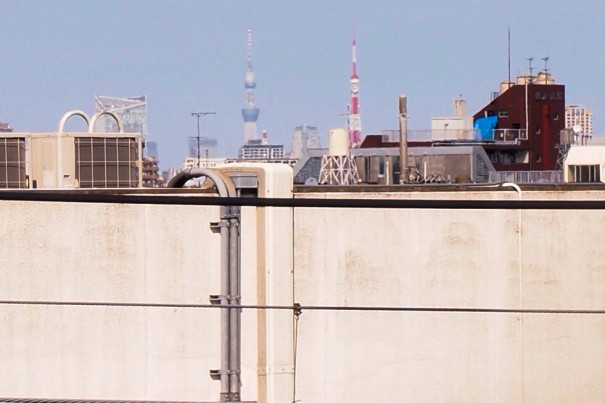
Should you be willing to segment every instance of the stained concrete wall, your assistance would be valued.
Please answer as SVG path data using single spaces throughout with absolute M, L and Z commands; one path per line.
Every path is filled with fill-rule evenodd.
M 211 232 L 209 223 L 219 221 L 219 207 L 210 207 L 28 202 L 0 202 L 0 214 L 4 217 L 0 226 L 0 300 L 17 300 L 189 304 L 209 304 L 209 294 L 220 295 L 220 235 Z M 220 369 L 220 312 L 213 309 L 66 306 L 0 305 L 0 395 L 6 397 L 177 400 L 218 400 L 220 383 L 209 378 L 209 369 Z M 245 312 L 242 319 L 246 334 L 242 362 L 245 397 L 256 398 L 256 321 L 254 312 Z M 243 255 L 255 258 L 255 215 L 253 210 L 243 218 Z M 243 304 L 256 304 L 256 274 L 245 261 L 243 265 Z
M 295 216 L 297 245 L 305 245 L 295 250 L 295 299 L 303 305 L 382 307 L 542 309 L 558 310 L 605 310 L 605 250 L 599 240 L 604 234 L 605 211 L 434 210 L 324 209 L 297 209 Z M 309 311 L 304 312 L 299 322 L 297 398 L 303 401 L 358 402 L 376 401 L 453 402 L 469 401 L 532 402 L 600 401 L 605 390 L 605 315 L 430 312 Z M 449 194 L 449 198 L 517 198 L 515 193 L 484 192 L 480 194 Z M 595 197 L 587 194 L 557 194 L 558 198 Z M 528 198 L 544 198 L 545 193 L 524 194 Z M 439 194 L 423 195 L 419 198 L 436 198 Z
M 428 210 L 296 208 L 290 221 L 295 239 L 277 239 L 275 248 L 257 245 L 260 215 L 252 206 L 242 210 L 242 246 L 243 304 L 256 304 L 276 289 L 263 283 L 268 278 L 281 278 L 294 292 L 294 300 L 304 305 L 560 309 L 605 309 L 605 250 L 599 242 L 605 235 L 605 211 Z M 298 322 L 296 361 L 296 399 L 304 402 L 433 401 L 600 401 L 605 390 L 605 319 L 604 315 L 429 312 L 332 311 L 304 310 Z M 220 293 L 219 235 L 211 232 L 208 224 L 219 219 L 218 207 L 25 202 L 0 202 L 3 223 L 0 227 L 0 299 L 177 303 L 207 303 L 209 295 Z M 219 382 L 210 380 L 207 370 L 219 368 L 219 311 L 206 309 L 15 305 L 0 304 L 0 396 L 27 397 L 217 401 Z M 281 368 L 265 368 L 267 350 L 283 351 L 283 344 L 293 346 L 290 336 L 266 338 L 266 315 L 250 310 L 243 310 L 243 400 L 265 400 L 276 384 L 267 385 L 265 378 Z M 516 192 L 483 191 L 462 193 L 300 194 L 296 197 L 362 197 L 516 199 Z M 288 249 L 278 243 L 293 245 L 294 282 L 263 272 L 259 251 L 267 249 L 276 257 Z M 525 192 L 523 198 L 603 199 L 603 192 Z M 294 318 L 277 315 L 273 330 L 288 335 Z

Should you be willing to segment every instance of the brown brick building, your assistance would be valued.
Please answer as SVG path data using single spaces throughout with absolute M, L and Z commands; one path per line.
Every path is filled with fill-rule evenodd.
M 559 151 L 560 131 L 565 128 L 565 85 L 555 84 L 550 74 L 541 72 L 537 77 L 522 76 L 518 77 L 516 83 L 502 83 L 500 90 L 487 105 L 478 111 L 473 117 L 476 126 L 483 117 L 494 123 L 492 139 L 486 137 L 483 146 L 496 170 L 501 171 L 534 171 L 555 170 Z

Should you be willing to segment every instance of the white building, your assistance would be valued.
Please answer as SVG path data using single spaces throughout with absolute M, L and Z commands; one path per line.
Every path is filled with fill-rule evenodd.
M 575 129 L 577 135 L 591 137 L 593 134 L 593 112 L 592 110 L 579 105 L 568 105 L 565 109 L 565 127 L 569 129 Z
M 321 148 L 321 143 L 317 127 L 304 124 L 295 128 L 293 132 L 292 143 L 292 151 L 290 157 L 294 159 L 301 158 L 308 149 L 316 149 Z

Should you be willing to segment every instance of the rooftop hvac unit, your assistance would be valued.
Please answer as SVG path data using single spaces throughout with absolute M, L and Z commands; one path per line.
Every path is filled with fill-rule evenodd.
M 141 143 L 140 135 L 130 134 L 106 133 L 99 134 L 89 133 L 54 133 L 52 134 L 33 134 L 31 140 L 32 186 L 40 188 L 108 188 L 139 187 L 141 179 L 140 167 Z
M 26 138 L 22 135 L 14 135 L 7 133 L 0 138 L 0 188 L 28 188 L 28 181 L 26 165 Z
M 90 120 L 83 111 L 75 110 L 65 114 L 61 120 L 58 133 L 48 133 L 30 134 L 31 187 L 44 188 L 104 188 L 141 187 L 142 181 L 142 145 L 140 133 L 124 133 L 121 121 L 116 115 L 108 111 L 102 111 L 95 114 Z M 115 119 L 119 129 L 119 133 L 94 133 L 95 122 L 103 115 L 109 115 Z M 81 116 L 89 126 L 89 133 L 65 133 L 64 128 L 67 119 L 75 115 Z

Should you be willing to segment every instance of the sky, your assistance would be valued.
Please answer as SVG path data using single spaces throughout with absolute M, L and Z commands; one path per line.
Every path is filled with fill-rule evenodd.
M 397 128 L 398 97 L 404 93 L 408 99 L 408 129 L 429 129 L 431 117 L 452 116 L 454 99 L 465 98 L 469 116 L 485 105 L 509 73 L 507 32 L 510 28 L 510 77 L 529 73 L 528 58 L 533 57 L 534 73 L 544 68 L 544 57 L 556 83 L 566 85 L 566 104 L 580 104 L 594 111 L 594 132 L 605 133 L 605 84 L 604 29 L 605 2 L 586 0 L 571 2 L 543 0 L 460 0 L 456 1 L 364 0 L 293 1 L 289 0 L 228 1 L 222 0 L 72 0 L 0 0 L 0 122 L 7 122 L 18 132 L 56 132 L 61 117 L 69 110 L 78 109 L 94 114 L 94 95 L 125 97 L 146 95 L 148 104 L 148 140 L 157 142 L 161 170 L 180 167 L 188 152 L 188 138 L 197 135 L 197 122 L 191 112 L 216 112 L 200 119 L 200 135 L 217 139 L 221 156 L 235 157 L 245 135 L 241 110 L 245 101 L 244 83 L 247 64 L 247 28 L 253 31 L 253 64 L 257 85 L 255 95 L 259 110 L 258 131 L 267 130 L 270 143 L 283 144 L 290 151 L 293 128 L 304 123 L 317 127 L 324 147 L 330 128 L 346 126 L 346 111 L 349 102 L 353 32 L 356 38 L 361 122 L 363 134 Z M 68 121 L 67 130 L 82 130 L 76 116 Z

